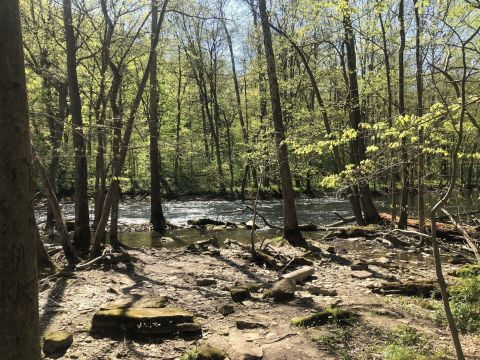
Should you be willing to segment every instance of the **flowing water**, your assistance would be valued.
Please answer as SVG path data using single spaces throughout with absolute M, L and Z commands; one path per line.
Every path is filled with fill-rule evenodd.
M 191 200 L 175 200 L 164 202 L 163 207 L 165 216 L 171 223 L 182 226 L 186 225 L 188 220 L 198 217 L 236 223 L 245 222 L 252 219 L 252 211 L 244 209 L 246 205 L 253 206 L 253 201 L 242 202 L 238 201 L 195 199 Z M 182 228 L 169 231 L 162 236 L 152 232 L 130 232 L 121 234 L 121 240 L 132 246 L 163 247 L 175 247 L 184 246 L 198 240 L 206 239 L 212 236 L 216 236 L 220 242 L 228 238 L 244 241 L 248 241 L 250 237 L 250 231 L 239 229 L 215 231 L 210 231 L 199 229 Z M 323 197 L 321 198 L 300 198 L 296 200 L 297 212 L 300 223 L 311 223 L 319 225 L 325 225 L 338 220 L 337 213 L 345 217 L 352 216 L 349 200 L 335 197 Z M 149 222 L 150 212 L 150 203 L 146 200 L 128 200 L 120 203 L 119 212 L 119 223 L 126 225 L 144 224 Z M 449 203 L 448 207 L 454 214 L 479 209 L 478 192 L 456 192 Z M 266 218 L 270 223 L 280 226 L 282 225 L 282 200 L 260 200 L 258 204 L 258 212 Z M 379 211 L 389 211 L 388 205 L 390 200 L 387 196 L 379 196 L 374 199 Z M 260 237 L 270 238 L 281 235 L 278 230 L 263 228 L 258 232 Z M 66 218 L 74 218 L 74 207 L 72 203 L 61 205 Z M 440 194 L 431 192 L 426 197 L 427 209 L 437 200 Z M 36 210 L 37 222 L 45 221 L 45 208 Z M 411 214 L 415 216 L 416 196 L 411 196 L 409 206 Z M 262 220 L 258 218 L 258 225 L 263 225 Z

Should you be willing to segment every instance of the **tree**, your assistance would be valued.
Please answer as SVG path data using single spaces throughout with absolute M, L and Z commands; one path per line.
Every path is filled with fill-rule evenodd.
M 150 168 L 151 190 L 151 213 L 150 220 L 153 227 L 154 231 L 162 232 L 166 230 L 166 221 L 163 212 L 161 200 L 160 174 L 159 161 L 159 153 L 158 140 L 159 136 L 158 121 L 159 121 L 158 106 L 157 72 L 157 53 L 156 48 L 152 47 L 152 64 L 150 67 L 150 91 L 149 114 L 150 149 Z M 151 36 L 152 46 L 155 39 L 156 29 L 158 18 L 158 7 L 157 0 L 152 0 L 152 14 L 151 16 L 152 28 Z
M 267 70 L 269 82 L 272 113 L 272 118 L 275 130 L 275 139 L 281 183 L 283 204 L 283 235 L 286 240 L 293 245 L 306 247 L 307 243 L 303 238 L 299 229 L 295 203 L 292 179 L 288 157 L 287 146 L 285 143 L 285 135 L 277 76 L 270 27 L 265 0 L 259 0 L 259 9 L 264 41 L 265 57 L 267 65 Z
M 67 66 L 70 106 L 70 111 L 72 119 L 72 130 L 74 146 L 75 166 L 75 218 L 74 245 L 79 249 L 84 251 L 89 249 L 90 245 L 89 211 L 88 206 L 88 185 L 87 162 L 83 130 L 83 125 L 81 107 L 82 109 L 77 73 L 76 41 L 73 27 L 72 8 L 71 0 L 63 0 L 63 10 L 67 60 Z
M 22 39 L 20 25 L 19 2 L 16 0 L 0 1 L 0 175 L 0 226 L 2 251 L 0 253 L 0 324 L 0 347 L 3 359 L 10 360 L 24 359 L 29 360 L 40 360 L 38 301 L 35 236 L 34 231 L 33 197 L 34 193 L 31 175 L 32 171 L 27 98 Z

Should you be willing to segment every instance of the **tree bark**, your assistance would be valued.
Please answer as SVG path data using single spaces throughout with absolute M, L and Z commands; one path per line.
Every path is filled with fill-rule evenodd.
M 154 231 L 160 232 L 164 232 L 167 227 L 165 218 L 163 213 L 161 195 L 160 173 L 159 160 L 159 149 L 158 145 L 159 135 L 158 120 L 159 122 L 158 105 L 159 99 L 157 85 L 157 55 L 156 48 L 151 48 L 151 59 L 152 63 L 150 67 L 150 94 L 149 111 L 150 153 L 150 168 L 151 190 L 151 211 L 150 220 Z M 156 29 L 158 18 L 158 7 L 157 0 L 152 0 L 152 7 L 151 22 L 152 20 L 151 35 L 152 46 L 155 39 Z
M 95 233 L 94 239 L 90 253 L 90 258 L 93 259 L 99 255 L 102 241 L 110 213 L 111 208 L 115 193 L 118 189 L 119 185 L 119 177 L 121 176 L 126 158 L 129 144 L 133 129 L 135 119 L 150 73 L 150 68 L 153 64 L 152 57 L 152 52 L 150 52 L 149 58 L 140 83 L 137 89 L 135 97 L 130 108 L 130 112 L 122 141 L 120 145 L 120 151 L 118 156 L 114 162 L 114 173 L 107 193 L 105 199 L 100 220 Z M 158 44 L 160 30 L 162 25 L 167 5 L 169 0 L 164 0 L 154 38 L 151 45 L 151 49 L 155 49 Z
M 84 251 L 89 249 L 90 245 L 89 211 L 88 204 L 88 183 L 87 164 L 83 130 L 80 94 L 77 75 L 76 62 L 76 44 L 73 25 L 71 0 L 63 0 L 63 11 L 65 34 L 67 62 L 68 83 L 69 87 L 70 107 L 70 111 L 72 119 L 72 128 L 74 148 L 75 166 L 75 218 L 74 245 L 80 250 Z
M 417 109 L 416 114 L 419 118 L 423 116 L 423 65 L 421 43 L 422 26 L 420 16 L 418 0 L 414 0 L 414 6 L 416 29 L 416 43 L 415 47 L 416 65 L 416 76 L 417 98 Z M 418 164 L 418 207 L 419 229 L 420 232 L 425 232 L 425 202 L 424 198 L 425 188 L 424 182 L 425 174 L 425 154 L 423 153 L 424 137 L 424 130 L 421 125 L 418 132 L 419 136 L 418 145 L 419 145 Z
M 365 137 L 364 131 L 360 128 L 361 118 L 362 116 L 360 106 L 357 73 L 355 42 L 354 34 L 350 15 L 347 11 L 343 17 L 343 22 L 345 33 L 345 43 L 347 62 L 349 86 L 349 113 L 350 127 L 357 132 L 356 138 L 350 142 L 350 160 L 352 164 L 356 165 L 358 171 L 360 171 L 360 166 L 362 161 L 366 160 Z M 359 179 L 358 190 L 358 195 L 353 190 L 353 198 L 360 197 L 361 205 L 363 209 L 364 222 L 368 224 L 380 222 L 380 217 L 372 199 L 368 181 L 368 179 Z M 354 215 L 358 210 L 358 202 L 354 203 Z
M 400 24 L 400 46 L 398 54 L 398 75 L 399 79 L 398 82 L 398 111 L 400 116 L 405 116 L 405 101 L 404 78 L 404 61 L 405 39 L 404 14 L 404 1 L 400 0 L 399 5 L 398 17 Z M 408 210 L 409 180 L 409 169 L 408 156 L 407 141 L 404 136 L 401 140 L 402 175 L 402 185 L 400 207 L 400 216 L 398 226 L 401 229 L 406 229 L 407 224 Z
M 278 164 L 280 173 L 283 203 L 283 236 L 291 245 L 298 246 L 307 247 L 307 243 L 303 238 L 298 226 L 298 220 L 296 210 L 292 180 L 288 157 L 287 147 L 285 143 L 285 135 L 276 70 L 271 34 L 265 0 L 259 0 L 259 6 L 264 42 L 265 55 L 269 82 L 272 111 L 272 116 L 275 132 L 275 142 L 277 149 Z
M 0 174 L 0 243 L 2 247 L 0 254 L 0 346 L 2 360 L 39 360 L 41 356 L 40 352 L 39 329 L 36 248 L 34 233 L 34 190 L 31 175 L 31 157 L 27 99 L 22 37 L 21 33 L 19 4 L 18 0 L 0 1 Z

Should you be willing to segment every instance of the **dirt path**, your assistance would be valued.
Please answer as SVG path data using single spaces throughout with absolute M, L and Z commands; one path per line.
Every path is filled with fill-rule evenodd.
M 227 352 L 232 360 L 262 358 L 266 360 L 281 359 L 382 359 L 385 347 L 397 338 L 403 336 L 400 329 L 415 329 L 421 341 L 417 343 L 426 354 L 443 353 L 445 358 L 452 358 L 453 351 L 447 329 L 434 323 L 435 308 L 439 301 L 411 297 L 375 295 L 367 286 L 377 283 L 381 283 L 392 277 L 404 279 L 433 278 L 433 269 L 420 262 L 416 264 L 402 262 L 400 254 L 389 253 L 389 265 L 369 267 L 375 275 L 364 279 L 353 278 L 349 263 L 358 260 L 359 254 L 352 250 L 343 255 L 344 265 L 326 258 L 314 261 L 315 276 L 299 286 L 294 300 L 286 303 L 276 303 L 269 299 L 263 299 L 262 292 L 252 293 L 252 299 L 239 303 L 232 302 L 229 290 L 235 283 L 254 282 L 267 289 L 280 278 L 275 271 L 253 263 L 246 252 L 233 246 L 211 252 L 193 253 L 185 249 L 169 250 L 144 249 L 129 252 L 136 259 L 133 270 L 120 265 L 116 270 L 94 269 L 45 279 L 40 282 L 40 311 L 42 332 L 64 330 L 74 333 L 74 343 L 60 359 L 178 359 L 191 348 L 205 344 L 213 345 Z M 195 338 L 175 338 L 134 340 L 92 337 L 87 333 L 93 314 L 103 304 L 127 295 L 165 295 L 170 299 L 169 306 L 179 307 L 192 313 L 202 328 L 202 336 Z M 331 325 L 307 329 L 291 326 L 291 318 L 310 314 L 330 305 L 340 305 L 356 313 L 359 318 L 347 326 Z M 461 337 L 468 359 L 480 359 L 480 338 L 471 335 Z M 337 292 L 336 296 L 313 295 L 311 286 Z M 217 309 L 224 304 L 233 305 L 234 313 L 224 316 Z M 214 284 L 198 286 L 197 281 L 205 278 L 214 279 Z M 249 329 L 239 329 L 238 321 L 243 321 Z M 454 266 L 446 265 L 445 273 L 451 272 Z M 323 243 L 320 247 L 327 248 L 332 243 Z M 369 242 L 368 246 L 382 247 Z M 284 247 L 286 253 L 294 250 Z

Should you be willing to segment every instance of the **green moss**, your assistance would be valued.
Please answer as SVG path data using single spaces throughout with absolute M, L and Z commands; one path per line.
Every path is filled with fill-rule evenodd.
M 226 358 L 226 354 L 221 350 L 209 345 L 205 345 L 199 348 L 193 348 L 188 351 L 182 356 L 181 360 L 223 360 Z
M 303 317 L 296 317 L 291 320 L 291 324 L 298 327 L 307 327 L 323 325 L 328 323 L 332 324 L 337 323 L 346 323 L 354 317 L 354 314 L 346 310 L 339 308 L 326 308 L 324 311 L 318 312 L 314 314 Z

